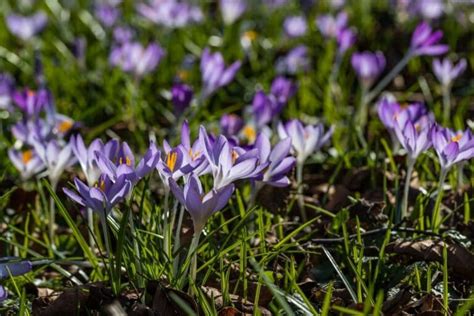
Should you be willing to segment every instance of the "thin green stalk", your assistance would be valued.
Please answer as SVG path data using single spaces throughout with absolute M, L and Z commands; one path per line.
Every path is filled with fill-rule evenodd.
M 366 98 L 365 103 L 369 103 L 391 82 L 408 63 L 411 59 L 413 56 L 411 52 L 409 51 L 387 75 L 374 87 L 371 92 L 367 94 Z
M 168 224 L 169 216 L 169 190 L 166 190 L 165 194 L 163 211 L 163 235 L 164 251 L 166 255 L 166 256 L 169 260 L 170 253 L 170 249 L 168 246 L 170 242 L 169 239 L 168 231 L 169 223 Z
M 101 214 L 101 220 L 103 235 L 104 241 L 106 248 L 106 256 L 108 260 L 109 266 L 109 272 L 112 289 L 114 293 L 114 294 L 118 294 L 119 290 L 120 289 L 117 289 L 115 285 L 114 274 L 114 266 L 112 256 L 111 245 L 110 236 L 108 232 L 107 219 L 107 215 L 104 210 L 104 214 Z
M 435 233 L 437 233 L 441 224 L 440 221 L 441 221 L 440 214 L 440 210 L 443 194 L 443 187 L 447 173 L 448 170 L 446 170 L 442 169 L 441 172 L 438 185 L 438 193 L 437 198 L 435 204 L 432 220 L 432 228 Z
M 177 226 L 176 228 L 175 235 L 173 250 L 173 253 L 176 254 L 180 246 L 181 241 L 180 240 L 181 229 L 185 210 L 183 206 L 181 206 L 180 209 Z M 178 267 L 180 259 L 179 255 L 177 255 L 174 259 L 173 267 L 174 275 L 176 276 L 178 271 Z
M 297 163 L 297 188 L 298 204 L 301 214 L 303 222 L 307 222 L 307 215 L 304 204 L 304 200 L 303 181 L 303 175 L 304 163 Z
M 407 165 L 406 178 L 405 182 L 401 207 L 401 211 L 399 216 L 397 216 L 396 223 L 400 223 L 402 219 L 406 217 L 408 212 L 408 198 L 411 179 L 412 174 L 415 163 L 415 160 L 409 158 L 407 161 Z
M 367 122 L 368 112 L 368 102 L 366 102 L 367 91 L 367 87 L 363 85 L 362 85 L 360 102 L 359 104 L 358 111 L 356 115 L 356 119 L 357 125 L 356 123 L 357 128 L 362 129 L 362 131 Z
M 451 112 L 450 88 L 449 86 L 445 85 L 442 86 L 443 106 L 443 125 L 448 126 L 449 124 Z
M 49 225 L 49 238 L 52 248 L 55 249 L 55 241 L 54 243 L 55 232 L 54 227 L 55 229 L 55 219 L 56 215 L 55 202 L 53 196 L 50 196 L 50 204 Z M 56 181 L 50 181 L 51 183 L 51 187 L 54 192 L 56 191 L 57 183 Z
M 134 249 L 136 256 L 133 256 L 135 261 L 136 268 L 138 273 L 138 283 L 140 287 L 144 287 L 143 277 L 142 279 L 141 259 L 141 253 L 139 245 L 137 241 L 136 231 L 134 223 L 132 209 L 130 205 L 130 211 L 131 215 L 129 216 L 129 220 L 131 231 L 133 242 Z
M 188 256 L 193 256 L 191 257 L 191 261 L 190 272 L 191 280 L 188 292 L 189 292 L 190 295 L 192 292 L 192 288 L 195 283 L 197 274 L 197 253 L 196 251 L 199 244 L 199 239 L 201 234 L 201 230 L 198 230 L 193 236 L 193 238 L 189 249 Z
M 87 208 L 87 221 L 89 229 L 88 228 L 89 245 L 91 249 L 94 249 L 95 245 L 95 242 L 93 234 L 94 228 L 93 210 L 91 208 Z

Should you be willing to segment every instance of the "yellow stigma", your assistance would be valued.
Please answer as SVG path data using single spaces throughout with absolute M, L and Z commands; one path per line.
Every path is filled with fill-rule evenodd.
M 22 161 L 25 165 L 26 164 L 32 159 L 33 155 L 33 154 L 32 150 L 27 150 L 22 153 Z
M 451 140 L 453 142 L 459 142 L 463 135 L 461 134 L 463 133 L 461 133 L 457 134 L 458 135 L 452 137 Z
M 175 152 L 171 152 L 167 155 L 166 160 L 166 164 L 171 171 L 173 172 L 175 168 L 177 160 L 177 153 Z
M 250 142 L 248 143 L 253 143 L 256 139 L 257 133 L 256 135 L 256 131 L 252 126 L 246 125 L 243 130 L 243 134 L 247 139 Z
M 196 160 L 199 157 L 200 153 L 199 151 L 198 151 L 194 153 L 192 149 L 189 149 L 189 156 L 190 156 L 192 161 Z
M 28 97 L 32 97 L 36 94 L 35 91 L 29 89 L 25 90 L 27 91 L 27 95 Z
M 182 81 L 186 81 L 189 77 L 189 72 L 186 70 L 179 70 L 177 73 L 178 78 L 182 80 Z
M 60 133 L 65 133 L 69 131 L 72 127 L 74 123 L 73 122 L 72 120 L 65 120 L 57 125 L 57 128 Z
M 236 161 L 238 159 L 239 155 L 235 150 L 232 150 L 232 161 L 234 165 Z
M 103 192 L 105 192 L 105 182 L 104 180 L 100 180 L 100 182 L 99 189 Z
M 258 34 L 254 31 L 252 30 L 248 30 L 250 31 L 246 31 L 243 35 L 244 38 L 250 41 L 252 41 L 256 39 Z
M 125 159 L 125 163 L 127 166 L 131 166 L 131 162 L 130 158 L 126 156 Z M 123 164 L 124 163 L 123 158 L 124 157 L 120 157 L 119 160 L 119 164 Z

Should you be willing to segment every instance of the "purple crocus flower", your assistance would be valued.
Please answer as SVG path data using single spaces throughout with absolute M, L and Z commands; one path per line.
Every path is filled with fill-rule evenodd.
M 282 76 L 277 76 L 273 81 L 271 87 L 270 92 L 275 98 L 276 102 L 276 106 L 274 109 L 274 116 L 280 113 L 284 105 L 286 105 L 290 99 L 294 96 L 297 90 L 297 86 L 293 81 Z
M 467 66 L 467 63 L 465 59 L 460 60 L 456 66 L 447 58 L 442 60 L 436 59 L 433 60 L 433 71 L 437 78 L 443 86 L 449 87 L 455 79 L 463 73 Z
M 137 6 L 137 11 L 144 17 L 154 23 L 162 25 L 171 28 L 180 28 L 192 23 L 202 22 L 203 16 L 201 9 L 198 7 L 185 2 L 174 0 L 151 0 L 146 3 L 139 3 Z
M 222 18 L 225 24 L 230 25 L 232 24 L 239 19 L 246 10 L 247 6 L 247 4 L 246 0 L 220 0 L 219 3 Z
M 29 149 L 21 151 L 15 149 L 11 149 L 8 151 L 8 155 L 15 168 L 20 172 L 22 180 L 26 180 L 34 176 L 46 168 L 42 160 L 33 149 Z
M 300 37 L 306 34 L 307 30 L 307 24 L 306 20 L 304 16 L 298 15 L 300 16 L 291 16 L 286 18 L 283 25 L 284 30 L 286 35 L 289 37 L 293 38 Z
M 125 199 L 129 194 L 131 192 L 132 184 L 125 174 L 113 181 L 111 180 L 104 174 L 100 176 L 97 186 L 89 187 L 76 177 L 74 180 L 76 192 L 66 188 L 63 188 L 64 193 L 71 199 L 80 205 L 91 209 L 101 215 L 103 221 L 113 207 Z
M 43 30 L 47 23 L 47 15 L 42 11 L 30 16 L 24 16 L 16 14 L 11 14 L 6 17 L 6 23 L 7 27 L 12 34 L 18 37 L 23 40 L 28 40 Z
M 275 97 L 272 95 L 267 95 L 262 91 L 258 91 L 255 95 L 252 102 L 252 110 L 255 121 L 257 127 L 261 127 L 271 122 L 274 116 L 278 114 L 277 112 L 278 108 Z
M 14 80 L 9 74 L 5 73 L 1 73 L 0 76 L 0 109 L 3 110 L 9 110 L 11 106 L 12 96 L 14 89 Z
M 182 168 L 184 164 L 184 157 L 183 159 L 184 152 L 178 147 L 172 148 L 165 139 L 163 142 L 163 157 L 157 162 L 156 168 L 161 179 L 164 185 L 166 190 L 169 191 L 169 181 L 172 177 L 172 179 L 177 180 L 185 174 Z
M 304 126 L 299 120 L 294 119 L 284 124 L 280 122 L 278 126 L 278 136 L 283 140 L 287 138 L 291 138 L 292 151 L 296 157 L 298 164 L 302 165 L 310 155 L 317 151 L 328 142 L 333 132 L 333 126 L 324 134 L 324 128 L 322 124 Z
M 411 10 L 414 15 L 421 15 L 425 19 L 431 20 L 441 17 L 444 11 L 445 7 L 443 0 L 415 0 L 410 3 L 412 6 Z
M 412 35 L 411 41 L 410 48 L 411 53 L 415 55 L 424 55 L 433 56 L 440 55 L 446 53 L 449 49 L 449 45 L 439 44 L 443 34 L 441 30 L 433 31 L 429 24 L 425 22 L 421 22 L 416 28 Z
M 200 67 L 203 83 L 203 96 L 207 97 L 211 95 L 220 88 L 230 83 L 233 79 L 241 66 L 241 62 L 237 61 L 233 63 L 228 67 L 226 67 L 222 54 L 220 52 L 212 53 L 210 52 L 209 48 L 205 48 L 202 55 L 201 60 Z
M 113 38 L 116 43 L 123 44 L 132 41 L 133 37 L 134 37 L 134 33 L 132 29 L 128 27 L 119 26 L 119 27 L 114 28 L 113 34 Z
M 119 8 L 114 5 L 109 4 L 105 3 L 102 3 L 95 6 L 95 8 L 94 13 L 96 17 L 100 22 L 102 25 L 108 28 L 113 26 L 119 17 L 120 16 L 120 12 Z
M 25 274 L 32 270 L 32 266 L 31 262 L 27 260 L 23 260 L 19 261 L 19 258 L 13 257 L 5 257 L 0 259 L 0 281 L 8 278 L 11 276 L 17 276 Z M 8 296 L 7 292 L 4 287 L 0 285 L 0 303 L 5 300 Z
M 294 157 L 288 156 L 291 148 L 291 138 L 282 139 L 272 150 L 270 141 L 268 137 L 262 133 L 258 135 L 258 136 L 255 142 L 255 146 L 258 150 L 260 163 L 268 163 L 268 166 L 265 170 L 261 182 L 267 184 L 278 187 L 284 187 L 289 185 L 290 181 L 287 176 L 289 172 L 294 166 L 296 161 Z
M 428 150 L 432 145 L 430 136 L 432 125 L 432 121 L 425 117 L 417 122 L 413 122 L 408 111 L 403 111 L 394 117 L 394 130 L 397 138 L 402 147 L 406 150 L 408 157 L 409 165 L 416 160 L 417 157 L 422 153 Z
M 339 12 L 336 17 L 329 15 L 324 15 L 318 16 L 316 20 L 316 24 L 322 35 L 326 38 L 332 38 L 336 39 L 338 35 L 341 31 L 347 27 L 348 17 L 345 12 Z
M 276 67 L 278 72 L 282 73 L 295 74 L 299 72 L 309 70 L 311 62 L 310 61 L 309 54 L 307 46 L 303 45 L 299 45 L 291 50 L 285 57 L 279 60 Z
M 430 121 L 434 121 L 434 117 L 422 103 L 414 103 L 405 105 L 401 105 L 394 100 L 385 96 L 378 104 L 377 107 L 378 114 L 380 119 L 387 129 L 394 132 L 395 121 L 396 117 L 402 112 L 407 112 L 410 121 L 414 122 L 415 125 L 420 121 L 426 120 Z
M 178 147 L 182 154 L 182 163 L 181 172 L 185 174 L 190 174 L 191 172 L 197 176 L 200 176 L 210 172 L 209 164 L 204 153 L 205 149 L 204 145 L 199 138 L 192 142 L 191 142 L 189 125 L 187 121 L 184 121 L 181 130 L 181 143 Z
M 169 185 L 174 195 L 181 204 L 182 204 L 192 217 L 194 228 L 194 234 L 199 236 L 209 218 L 216 212 L 220 210 L 226 206 L 230 199 L 234 190 L 234 185 L 232 184 L 227 185 L 219 189 L 213 188 L 210 192 L 206 193 L 203 190 L 202 185 L 198 177 L 192 174 L 182 189 L 173 179 L 169 179 Z
M 235 114 L 225 114 L 221 117 L 220 122 L 220 129 L 222 134 L 226 137 L 232 137 L 238 135 L 238 134 L 244 126 L 244 122 L 241 117 Z
M 367 51 L 359 53 L 354 53 L 351 58 L 352 67 L 353 67 L 359 78 L 364 87 L 368 89 L 373 83 L 385 68 L 385 58 L 382 52 L 378 51 L 374 53 Z
M 439 158 L 441 167 L 446 173 L 452 166 L 461 162 L 474 158 L 474 137 L 469 129 L 463 132 L 459 131 L 456 132 L 450 129 L 435 125 L 431 131 L 431 139 L 434 148 Z
M 42 141 L 49 137 L 51 134 L 51 126 L 42 119 L 35 120 L 28 120 L 25 122 L 17 122 L 11 129 L 12 133 L 16 140 L 23 144 L 33 145 L 34 139 L 38 139 Z
M 260 180 L 262 177 L 261 171 L 269 165 L 267 163 L 259 164 L 258 153 L 257 149 L 246 151 L 238 147 L 232 147 L 227 139 L 223 135 L 219 136 L 215 142 L 211 142 L 207 133 L 204 127 L 201 127 L 199 136 L 201 141 L 204 145 L 205 149 L 204 153 L 210 165 L 214 180 L 214 188 L 218 190 L 223 188 L 232 183 L 238 180 L 247 179 L 251 179 Z
M 189 106 L 193 98 L 193 92 L 192 88 L 188 85 L 180 83 L 174 84 L 171 90 L 172 104 L 173 102 L 175 112 L 179 115 L 183 113 Z
M 354 30 L 350 28 L 345 28 L 340 31 L 337 35 L 338 52 L 339 54 L 343 54 L 356 43 L 356 34 Z
M 34 91 L 27 88 L 22 91 L 15 91 L 12 96 L 13 100 L 18 107 L 29 117 L 33 116 L 37 116 L 40 112 L 50 104 L 51 99 L 49 93 L 46 89 L 41 89 L 37 91 Z
M 141 78 L 144 75 L 153 71 L 158 65 L 164 55 L 164 51 L 157 43 L 152 43 L 145 47 L 141 44 L 137 42 L 128 42 L 113 48 L 110 57 L 110 61 L 111 65 L 120 67 L 123 71 L 133 73 L 137 78 Z

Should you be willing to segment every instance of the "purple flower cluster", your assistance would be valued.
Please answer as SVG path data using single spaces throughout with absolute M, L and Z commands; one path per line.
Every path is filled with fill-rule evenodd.
M 334 39 L 337 41 L 339 54 L 344 54 L 349 48 L 353 46 L 356 40 L 356 36 L 355 32 L 352 28 L 348 27 L 348 17 L 346 12 L 340 11 L 335 17 L 329 14 L 321 15 L 316 18 L 316 24 L 319 30 L 324 37 L 328 39 Z
M 222 17 L 225 24 L 230 25 L 237 21 L 245 12 L 247 8 L 247 0 L 220 0 L 219 5 Z
M 145 18 L 151 22 L 171 28 L 179 28 L 187 26 L 188 24 L 200 22 L 204 17 L 200 8 L 184 1 L 174 0 L 149 0 L 151 1 L 139 3 L 136 8 L 138 12 Z
M 241 61 L 236 61 L 230 65 L 231 66 L 226 67 L 223 56 L 220 52 L 212 53 L 209 48 L 205 48 L 202 54 L 201 59 L 200 67 L 202 78 L 203 84 L 203 88 L 202 95 L 204 98 L 210 96 L 220 88 L 229 84 L 233 79 L 241 66 Z
M 25 41 L 30 39 L 43 30 L 46 26 L 48 20 L 47 15 L 42 11 L 30 16 L 24 16 L 16 14 L 11 14 L 6 17 L 6 23 L 7 27 L 12 34 Z

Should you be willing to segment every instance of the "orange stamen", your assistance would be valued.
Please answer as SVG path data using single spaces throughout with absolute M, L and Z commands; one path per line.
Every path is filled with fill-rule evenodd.
M 33 155 L 33 154 L 32 150 L 27 150 L 22 153 L 22 161 L 25 165 L 26 164 L 32 159 Z
M 458 135 L 452 137 L 451 140 L 453 142 L 459 142 L 463 135 L 461 134 L 463 133 L 461 133 L 457 134 Z
M 177 153 L 175 152 L 171 152 L 167 155 L 166 160 L 166 164 L 171 171 L 173 172 L 176 166 L 177 158 Z

